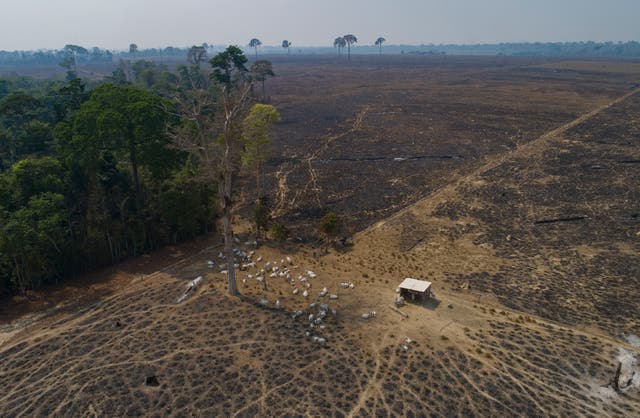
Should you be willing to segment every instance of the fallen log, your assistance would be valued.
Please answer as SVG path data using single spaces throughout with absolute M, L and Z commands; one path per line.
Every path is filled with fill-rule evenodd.
M 538 220 L 534 221 L 534 224 L 538 225 L 541 224 L 546 224 L 564 222 L 571 222 L 584 220 L 589 219 L 589 217 L 585 215 L 578 215 L 580 216 L 564 217 L 558 218 L 554 218 Z
M 407 318 L 409 317 L 408 314 L 407 314 L 403 312 L 397 308 L 393 306 L 390 305 L 389 308 L 393 310 L 395 312 L 399 314 L 405 318 Z
M 622 363 L 618 361 L 618 365 L 615 372 L 613 377 L 610 382 L 610 386 L 617 392 L 619 393 L 620 391 L 619 381 L 621 372 Z

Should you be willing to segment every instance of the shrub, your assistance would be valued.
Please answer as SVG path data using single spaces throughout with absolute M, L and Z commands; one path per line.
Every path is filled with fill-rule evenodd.
M 338 234 L 340 229 L 340 225 L 338 216 L 332 211 L 324 215 L 320 221 L 320 230 L 329 237 L 334 236 Z
M 261 231 L 266 231 L 268 224 L 270 213 L 265 197 L 262 197 L 257 201 L 252 213 L 251 220 L 256 228 L 258 235 L 260 235 Z
M 269 234 L 272 239 L 278 242 L 282 242 L 286 239 L 288 235 L 288 231 L 286 229 L 282 224 L 278 223 L 277 223 L 272 226 L 272 227 Z

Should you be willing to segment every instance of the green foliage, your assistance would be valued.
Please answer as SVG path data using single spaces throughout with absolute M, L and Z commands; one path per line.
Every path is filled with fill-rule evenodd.
M 271 228 L 269 234 L 271 238 L 275 241 L 280 242 L 282 242 L 286 240 L 288 236 L 288 232 L 286 228 L 281 224 L 279 223 L 275 223 Z
M 200 68 L 199 64 L 195 64 L 188 67 L 184 65 L 179 65 L 176 70 L 179 76 L 179 84 L 183 91 L 183 92 L 192 90 L 197 89 L 207 89 L 209 82 L 208 78 Z
M 320 221 L 320 230 L 325 234 L 330 237 L 334 237 L 339 233 L 340 229 L 340 224 L 338 216 L 332 211 L 322 217 Z
M 213 69 L 211 77 L 218 82 L 225 85 L 230 85 L 235 79 L 243 76 L 248 71 L 245 65 L 247 63 L 247 59 L 241 49 L 236 46 L 228 46 L 225 51 L 218 54 L 209 61 Z
M 56 118 L 59 122 L 63 120 L 68 116 L 70 116 L 79 109 L 81 105 L 89 96 L 85 91 L 86 85 L 80 78 L 75 78 L 70 80 L 67 84 L 58 90 L 58 99 L 54 105 L 54 109 L 56 113 Z
M 153 178 L 160 176 L 175 168 L 177 159 L 176 151 L 165 149 L 169 141 L 165 134 L 165 125 L 171 121 L 167 110 L 172 106 L 153 94 L 130 86 L 118 86 L 106 84 L 94 90 L 89 100 L 83 104 L 74 119 L 75 134 L 71 139 L 69 152 L 74 153 L 77 149 L 86 157 L 90 157 L 89 161 L 84 160 L 88 169 L 96 165 L 101 151 L 109 150 L 119 159 L 127 158 L 135 189 L 139 187 L 140 167 L 150 170 Z
M 271 76 L 271 77 L 275 76 L 272 65 L 271 61 L 267 60 L 257 60 L 252 64 L 250 68 L 250 72 L 254 79 L 258 81 L 264 81 L 267 77 Z
M 174 92 L 178 85 L 179 80 L 177 75 L 170 72 L 166 66 L 157 64 L 152 61 L 140 60 L 132 64 L 131 69 L 136 85 L 143 88 L 165 96 L 169 96 Z M 113 84 L 126 84 L 121 82 L 123 78 L 120 78 L 120 82 Z M 124 62 L 121 67 L 124 73 Z
M 41 85 L 22 80 L 7 85 L 10 90 L 0 103 L 0 159 L 5 168 L 0 165 L 0 294 L 9 289 L 19 292 L 133 255 L 209 231 L 215 219 L 215 188 L 197 178 L 197 168 L 184 152 L 167 148 L 166 126 L 177 123 L 172 104 L 153 93 L 129 86 L 102 85 L 88 94 L 82 81 L 74 79 L 64 84 Z M 46 93 L 41 100 L 35 94 Z M 26 90 L 17 94 L 16 89 Z
M 19 206 L 26 204 L 33 197 L 46 192 L 62 193 L 64 188 L 64 171 L 60 162 L 53 157 L 47 156 L 38 159 L 30 158 L 24 159 L 13 165 L 9 171 L 8 176 L 9 183 L 13 193 L 13 202 Z
M 203 46 L 192 46 L 189 50 L 187 56 L 187 60 L 193 65 L 199 65 L 207 56 L 206 48 Z
M 13 261 L 9 281 L 16 289 L 22 292 L 29 288 L 39 284 L 48 277 L 55 274 L 60 263 L 64 261 L 60 244 L 66 241 L 66 230 L 64 226 L 64 197 L 59 194 L 46 192 L 30 198 L 28 204 L 13 212 L 7 216 L 6 222 L 2 225 L 0 237 L 0 252 L 9 260 Z
M 41 155 L 45 153 L 52 140 L 50 123 L 46 120 L 46 113 L 43 103 L 32 95 L 26 93 L 18 92 L 7 95 L 0 103 L 0 170 L 6 168 L 21 158 L 27 155 Z
M 257 103 L 252 106 L 248 114 L 243 121 L 243 131 L 242 136 L 244 144 L 244 149 L 242 155 L 242 162 L 244 167 L 253 167 L 260 166 L 268 160 L 269 150 L 272 140 L 268 135 L 272 124 L 280 121 L 280 116 L 274 106 Z
M 258 199 L 253 209 L 251 220 L 255 227 L 258 235 L 261 235 L 261 232 L 267 229 L 270 218 L 270 211 L 265 197 L 263 197 Z
M 9 92 L 9 84 L 8 80 L 4 80 L 0 79 L 0 100 L 4 98 Z
M 125 85 L 129 84 L 128 78 L 124 68 L 122 66 L 118 66 L 112 73 L 112 75 L 106 78 L 109 83 L 117 85 Z
M 203 183 L 196 180 L 192 171 L 185 168 L 173 177 L 163 182 L 158 198 L 161 214 L 169 229 L 171 242 L 194 237 L 210 229 L 212 222 L 215 217 L 214 209 L 215 205 L 215 190 L 211 184 Z

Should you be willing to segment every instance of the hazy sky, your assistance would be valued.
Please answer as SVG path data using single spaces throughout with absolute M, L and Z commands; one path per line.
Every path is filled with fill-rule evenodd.
M 143 48 L 165 46 L 187 46 L 204 42 L 217 45 L 230 43 L 246 45 L 251 37 L 257 37 L 265 44 L 279 45 L 284 38 L 299 46 L 330 46 L 335 37 L 347 33 L 356 34 L 360 44 L 372 44 L 378 36 L 384 36 L 389 44 L 452 43 L 487 43 L 525 41 L 640 40 L 640 0 L 339 0 L 226 0 L 0 0 L 0 50 L 51 48 L 60 48 L 69 43 L 113 49 L 126 49 L 131 41 Z

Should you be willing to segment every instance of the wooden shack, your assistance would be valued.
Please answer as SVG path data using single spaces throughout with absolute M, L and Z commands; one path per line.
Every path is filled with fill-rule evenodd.
M 432 283 L 428 281 L 414 279 L 412 278 L 405 278 L 403 282 L 399 285 L 400 294 L 405 300 L 415 302 L 426 302 L 431 295 L 431 287 Z

